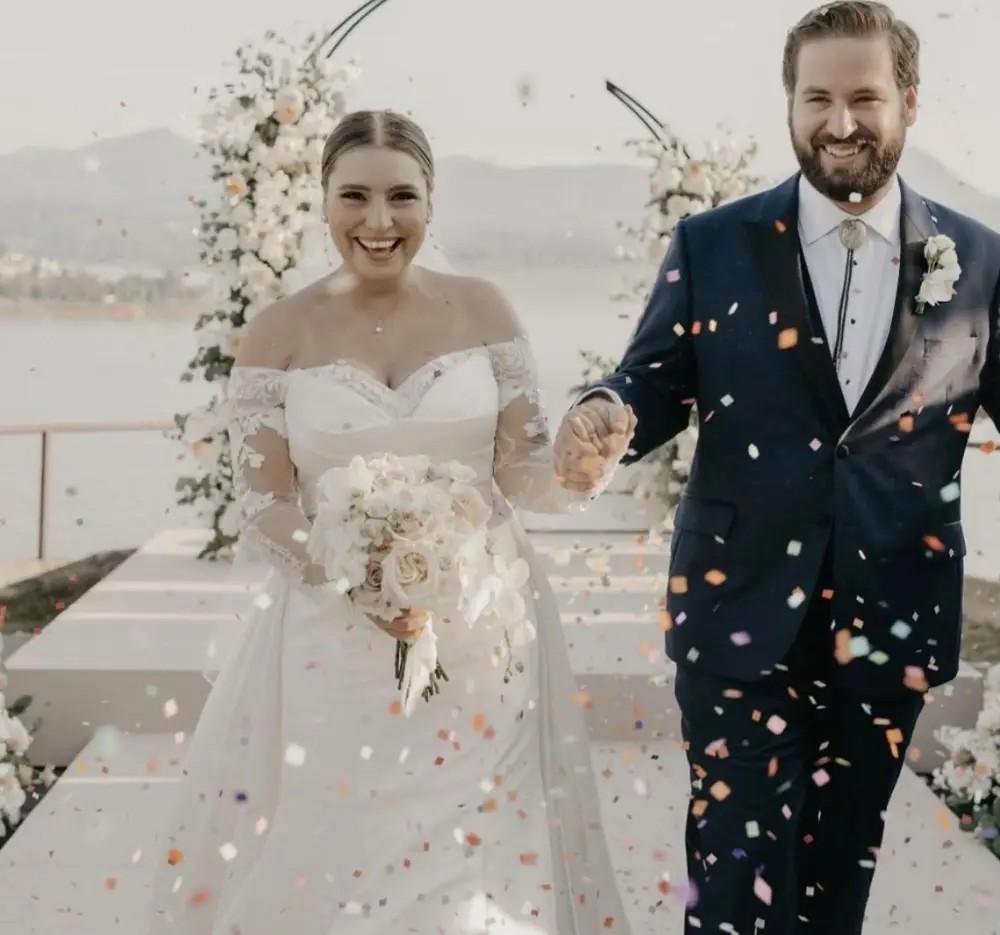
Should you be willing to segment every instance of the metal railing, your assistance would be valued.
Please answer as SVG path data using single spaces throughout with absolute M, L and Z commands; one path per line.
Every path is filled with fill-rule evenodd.
M 176 424 L 171 421 L 145 421 L 129 422 L 117 421 L 113 422 L 58 422 L 5 426 L 0 425 L 0 437 L 38 435 L 41 439 L 39 466 L 38 555 L 38 559 L 45 559 L 47 510 L 51 461 L 50 435 L 91 434 L 173 430 Z
M 57 422 L 6 426 L 0 425 L 0 437 L 35 435 L 41 435 L 39 483 L 38 551 L 37 559 L 44 559 L 46 540 L 45 536 L 51 451 L 49 441 L 50 435 L 67 434 L 90 434 L 172 430 L 176 427 L 173 421 L 162 421 L 112 422 L 85 422 L 71 423 Z M 970 440 L 969 447 L 989 451 L 994 450 L 996 446 L 991 442 L 977 443 Z

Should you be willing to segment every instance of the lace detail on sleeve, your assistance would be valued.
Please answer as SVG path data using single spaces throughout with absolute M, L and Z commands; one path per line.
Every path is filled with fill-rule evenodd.
M 286 575 L 295 586 L 311 594 L 324 582 L 323 568 L 312 561 L 305 548 L 311 525 L 299 506 L 297 478 L 288 448 L 284 409 L 287 373 L 266 368 L 233 367 L 228 384 L 226 403 L 232 454 L 234 493 L 237 501 L 240 546 L 248 555 L 266 562 Z
M 509 341 L 490 345 L 489 350 L 494 376 L 499 389 L 499 409 L 494 450 L 494 478 L 499 489 L 512 504 L 529 511 L 543 513 L 560 513 L 583 509 L 594 496 L 566 490 L 557 482 L 549 428 L 542 406 L 537 366 L 527 337 L 519 337 Z

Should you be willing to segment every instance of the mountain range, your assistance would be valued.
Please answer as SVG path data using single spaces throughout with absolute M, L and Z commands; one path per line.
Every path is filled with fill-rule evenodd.
M 0 249 L 19 250 L 65 262 L 137 270 L 187 269 L 198 266 L 198 246 L 194 233 L 199 217 L 191 199 L 211 194 L 207 159 L 193 142 L 164 128 L 96 142 L 75 150 L 30 148 L 0 156 Z M 438 163 L 435 201 L 435 232 L 444 251 L 455 260 L 484 260 L 515 265 L 547 263 L 570 265 L 608 262 L 620 240 L 619 224 L 636 225 L 642 218 L 649 183 L 642 165 L 591 164 L 509 167 L 467 157 L 446 157 Z M 908 146 L 901 168 L 904 179 L 926 197 L 946 204 L 1000 230 L 1000 199 L 966 184 L 932 155 Z

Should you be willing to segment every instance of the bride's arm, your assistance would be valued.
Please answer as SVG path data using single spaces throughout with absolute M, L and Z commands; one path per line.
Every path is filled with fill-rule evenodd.
M 227 387 L 227 409 L 232 458 L 234 491 L 238 506 L 239 543 L 241 550 L 281 571 L 297 587 L 315 596 L 327 579 L 322 566 L 312 561 L 305 547 L 312 526 L 300 507 L 296 471 L 289 452 L 284 406 L 288 375 L 285 368 L 291 357 L 289 343 L 292 330 L 288 309 L 279 303 L 263 311 L 246 328 Z
M 499 394 L 499 407 L 494 450 L 494 478 L 499 489 L 513 505 L 529 511 L 543 513 L 561 513 L 585 508 L 609 482 L 610 474 L 596 490 L 584 494 L 564 489 L 557 479 L 550 433 L 541 398 L 537 365 L 530 343 L 514 310 L 500 291 L 485 280 L 472 280 L 470 305 L 487 325 L 487 342 Z

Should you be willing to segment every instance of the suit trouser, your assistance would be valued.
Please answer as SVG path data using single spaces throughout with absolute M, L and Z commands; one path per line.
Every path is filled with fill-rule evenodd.
M 919 694 L 867 699 L 838 690 L 829 605 L 818 589 L 796 641 L 780 668 L 762 681 L 749 683 L 723 679 L 683 665 L 678 667 L 676 690 L 691 773 L 692 791 L 686 830 L 688 873 L 694 892 L 685 925 L 686 935 L 725 932 L 735 935 L 860 935 L 884 826 L 884 814 L 903 765 L 905 752 L 925 698 Z

